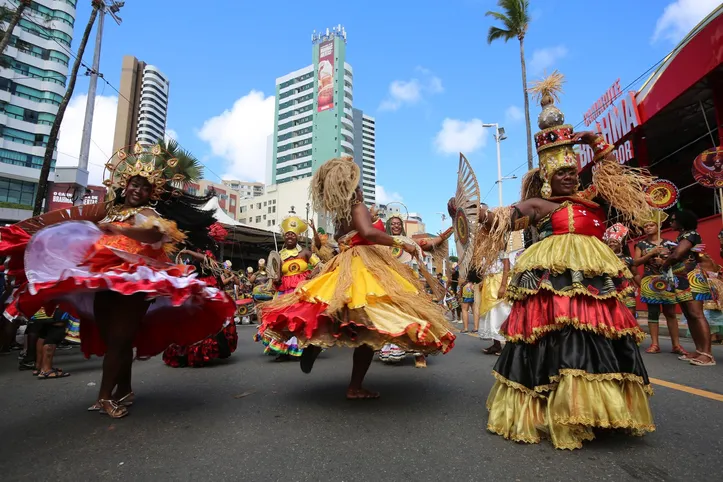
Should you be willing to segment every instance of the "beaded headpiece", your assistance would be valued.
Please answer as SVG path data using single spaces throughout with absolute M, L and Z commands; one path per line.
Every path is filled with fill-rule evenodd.
M 293 232 L 298 236 L 303 234 L 307 232 L 308 227 L 307 223 L 296 215 L 291 215 L 282 220 L 280 225 L 282 234 L 289 232 Z
M 120 188 L 125 189 L 131 178 L 139 176 L 147 180 L 153 188 L 150 200 L 159 201 L 166 190 L 165 186 L 169 181 L 177 188 L 170 191 L 173 196 L 181 196 L 180 184 L 186 180 L 185 176 L 179 173 L 170 174 L 166 171 L 175 168 L 178 164 L 178 159 L 174 158 L 166 159 L 163 148 L 159 145 L 144 145 L 137 142 L 130 153 L 127 148 L 119 149 L 104 167 L 110 173 L 108 178 L 103 183 L 109 190 L 109 196 L 112 200 L 115 195 L 115 189 Z
M 565 119 L 564 114 L 554 105 L 555 101 L 559 101 L 559 95 L 562 91 L 562 85 L 564 81 L 564 76 L 556 71 L 547 77 L 533 84 L 529 91 L 534 94 L 542 107 L 542 110 L 538 117 L 538 125 L 541 130 L 534 135 L 539 160 L 540 174 L 543 181 L 542 194 L 543 198 L 549 198 L 551 194 L 550 179 L 558 170 L 573 167 L 577 169 L 578 165 L 574 149 L 574 135 L 573 126 L 564 123 Z

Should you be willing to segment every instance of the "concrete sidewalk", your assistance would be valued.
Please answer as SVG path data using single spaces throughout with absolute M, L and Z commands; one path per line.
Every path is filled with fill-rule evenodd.
M 688 327 L 682 316 L 678 314 L 678 320 L 679 336 L 682 338 L 690 338 L 688 334 Z M 643 311 L 638 311 L 638 316 L 637 320 L 642 330 L 649 334 L 647 315 L 647 312 Z M 661 313 L 660 317 L 659 328 L 659 335 L 669 337 L 669 332 L 667 323 L 664 316 Z

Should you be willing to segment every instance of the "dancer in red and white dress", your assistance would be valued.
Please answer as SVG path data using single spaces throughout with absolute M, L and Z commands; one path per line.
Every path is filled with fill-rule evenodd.
M 177 189 L 186 177 L 178 172 L 178 162 L 158 146 L 149 148 L 136 144 L 132 153 L 121 148 L 106 166 L 111 175 L 105 182 L 109 189 L 109 201 L 103 204 L 80 206 L 53 212 L 0 229 L 0 256 L 9 256 L 10 275 L 14 277 L 14 289 L 10 309 L 29 316 L 42 308 L 59 306 L 81 318 L 82 351 L 87 355 L 104 356 L 102 378 L 97 402 L 88 410 L 97 410 L 115 419 L 126 416 L 134 397 L 131 385 L 131 371 L 134 347 L 138 359 L 157 355 L 172 343 L 191 344 L 219 332 L 227 319 L 233 316 L 235 305 L 226 294 L 198 279 L 190 266 L 172 264 L 169 254 L 176 245 L 187 238 L 195 246 L 201 246 L 214 220 L 211 213 L 200 210 L 207 199 L 190 196 Z

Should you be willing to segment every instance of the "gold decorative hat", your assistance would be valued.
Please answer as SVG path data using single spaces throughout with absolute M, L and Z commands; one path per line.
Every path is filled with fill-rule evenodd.
M 151 200 L 158 201 L 164 193 L 166 184 L 170 181 L 177 189 L 172 190 L 172 195 L 177 196 L 181 194 L 180 189 L 181 185 L 186 179 L 184 175 L 177 173 L 170 176 L 166 172 L 169 168 L 174 169 L 178 164 L 178 159 L 174 158 L 166 159 L 163 148 L 159 145 L 144 145 L 137 142 L 130 153 L 128 148 L 119 149 L 105 166 L 110 175 L 103 183 L 109 190 L 110 199 L 115 198 L 115 189 L 120 188 L 124 189 L 128 184 L 131 178 L 138 176 L 145 178 L 153 188 Z
M 280 225 L 282 234 L 289 232 L 293 232 L 298 236 L 306 233 L 308 226 L 306 222 L 302 219 L 295 215 L 291 215 L 282 220 Z
M 668 219 L 668 214 L 661 210 L 650 209 L 645 215 L 641 215 L 637 220 L 637 224 L 642 227 L 649 223 L 660 225 Z
M 562 91 L 562 85 L 564 81 L 564 76 L 556 70 L 552 74 L 535 83 L 529 90 L 537 99 L 542 107 L 542 110 L 538 117 L 538 125 L 541 130 L 534 135 L 539 160 L 540 174 L 543 180 L 542 194 L 546 199 L 551 196 L 550 180 L 554 173 L 561 169 L 572 167 L 579 167 L 574 150 L 574 135 L 573 126 L 564 123 L 565 119 L 564 114 L 554 105 L 555 101 L 559 101 L 559 95 Z

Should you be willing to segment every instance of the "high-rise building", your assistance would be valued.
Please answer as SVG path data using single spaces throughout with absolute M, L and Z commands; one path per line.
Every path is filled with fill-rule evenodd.
M 40 171 L 51 127 L 66 89 L 70 58 L 68 52 L 71 46 L 76 11 L 75 0 L 37 0 L 30 4 L 12 32 L 4 32 L 11 37 L 0 64 L 0 221 L 13 222 L 30 217 L 35 199 Z M 18 3 L 0 0 L 3 5 L 14 11 Z M 57 154 L 53 153 L 53 167 Z
M 344 155 L 354 157 L 354 130 L 352 104 L 353 98 L 353 79 L 352 68 L 346 61 L 346 31 L 339 26 L 322 34 L 312 34 L 312 65 L 290 73 L 276 80 L 276 98 L 274 132 L 272 146 L 271 184 L 280 184 L 309 177 L 322 164 L 332 158 Z
M 139 142 L 146 144 L 153 144 L 165 137 L 170 82 L 157 67 L 145 63 L 132 56 L 123 56 L 122 67 L 114 140 L 114 151 Z
M 375 189 L 376 181 L 375 146 L 375 119 L 365 114 L 359 109 L 353 109 L 354 139 L 354 160 L 359 167 L 362 175 L 361 179 L 365 205 L 373 205 L 376 201 Z

